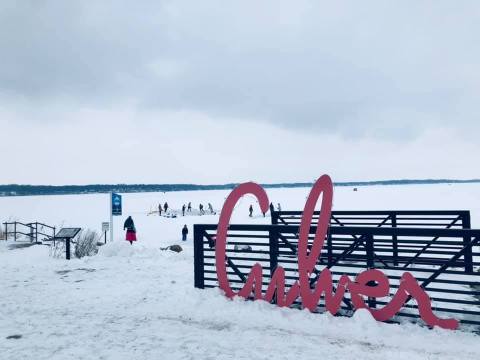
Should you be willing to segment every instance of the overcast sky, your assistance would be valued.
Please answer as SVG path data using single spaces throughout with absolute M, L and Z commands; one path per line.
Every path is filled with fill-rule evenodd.
M 252 180 L 263 182 L 311 181 L 326 172 L 336 181 L 402 178 L 480 178 L 479 154 L 480 122 L 480 1 L 193 1 L 95 1 L 1 0 L 0 11 L 0 183 L 65 184 L 107 183 L 220 183 Z

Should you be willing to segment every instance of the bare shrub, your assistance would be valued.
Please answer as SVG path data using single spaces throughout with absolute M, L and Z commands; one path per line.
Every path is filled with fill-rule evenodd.
M 66 249 L 66 245 L 64 241 L 56 241 L 53 245 L 53 242 L 49 248 L 49 256 L 55 258 L 65 258 Z
M 98 247 L 97 242 L 98 238 L 98 234 L 94 231 L 88 229 L 83 231 L 78 235 L 75 246 L 74 255 L 75 257 L 80 258 L 87 256 L 92 256 L 98 254 Z

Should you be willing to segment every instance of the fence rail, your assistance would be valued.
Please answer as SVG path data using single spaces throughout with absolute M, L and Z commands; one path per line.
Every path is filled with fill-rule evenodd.
M 403 227 L 438 228 L 453 229 L 471 229 L 471 216 L 468 210 L 392 210 L 382 211 L 332 211 L 330 226 L 363 226 L 386 227 L 396 228 Z M 295 225 L 299 225 L 302 217 L 302 211 L 274 211 L 271 216 L 272 224 Z M 424 254 L 429 252 L 434 246 L 437 239 L 432 239 L 432 241 L 417 249 L 417 253 L 410 259 L 410 263 Z M 392 254 L 395 265 L 399 265 L 397 260 L 400 244 L 395 235 L 392 238 Z M 313 219 L 318 219 L 320 212 L 314 212 Z M 403 265 L 407 267 L 409 263 Z
M 405 271 L 412 273 L 430 296 L 435 312 L 441 316 L 454 317 L 460 321 L 462 327 L 475 327 L 480 330 L 480 253 L 478 249 L 480 238 L 480 230 L 458 228 L 420 227 L 401 227 L 365 226 L 350 226 L 335 224 L 331 226 L 311 281 L 312 286 L 323 269 L 328 268 L 332 271 L 334 287 L 342 274 L 354 277 L 362 271 L 368 269 L 381 269 L 389 278 L 391 291 L 389 297 L 393 296 L 399 286 L 400 278 Z M 262 290 L 265 291 L 272 274 L 278 266 L 282 266 L 286 272 L 287 289 L 298 279 L 297 268 L 297 250 L 299 225 L 230 225 L 228 235 L 226 252 L 227 274 L 233 290 L 241 289 L 254 263 L 260 263 L 265 271 Z M 217 287 L 215 262 L 215 243 L 216 225 L 194 225 L 195 286 L 199 288 Z M 393 321 L 400 321 L 407 318 L 419 321 L 417 304 L 410 300 Z M 348 293 L 344 299 L 340 314 L 349 316 L 354 312 Z M 388 303 L 390 299 L 386 298 L 369 299 L 369 305 L 373 307 L 382 306 Z M 313 241 L 316 227 L 311 227 L 309 242 Z M 318 307 L 318 311 L 323 311 L 323 306 L 321 302 Z
M 26 239 L 31 242 L 39 242 L 39 240 L 48 239 L 54 238 L 56 234 L 56 228 L 53 226 L 38 222 L 26 223 L 16 221 L 14 222 L 3 222 L 4 230 L 4 240 L 8 240 L 9 236 L 13 237 L 14 241 Z

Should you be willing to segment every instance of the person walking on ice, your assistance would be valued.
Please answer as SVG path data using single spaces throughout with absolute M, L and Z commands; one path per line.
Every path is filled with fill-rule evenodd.
M 159 216 L 163 215 L 162 214 L 162 205 L 160 204 L 159 203 L 158 208 Z
M 199 207 L 200 215 L 201 215 L 205 214 L 203 206 L 203 204 L 200 204 Z
M 183 204 L 182 209 L 182 216 L 185 216 L 185 212 L 186 208 L 185 204 Z
M 250 205 L 249 210 L 249 217 L 252 217 L 253 215 L 253 207 L 254 206 Z
M 211 214 L 215 214 L 214 213 L 213 207 L 211 203 L 208 203 L 208 208 Z
M 277 205 L 277 208 L 278 212 L 281 212 L 281 206 L 279 202 Z
M 182 241 L 187 241 L 188 230 L 187 225 L 184 225 L 183 229 L 182 227 Z
M 192 206 L 190 201 L 188 204 L 187 212 L 191 212 L 192 210 Z
M 124 223 L 124 230 L 126 230 L 126 241 L 129 241 L 131 245 L 133 245 L 133 241 L 137 241 L 136 234 L 136 229 L 134 223 L 134 222 L 131 216 L 129 216 Z

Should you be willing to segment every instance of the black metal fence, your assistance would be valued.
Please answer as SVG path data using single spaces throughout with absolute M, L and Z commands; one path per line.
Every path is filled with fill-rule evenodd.
M 469 229 L 471 226 L 471 219 L 469 210 L 406 211 L 396 210 L 390 211 L 332 211 L 331 222 L 331 226 L 364 226 L 387 227 L 411 227 L 434 228 L 458 228 Z M 271 214 L 272 224 L 291 225 L 299 225 L 302 217 L 302 211 L 275 211 Z M 318 211 L 314 213 L 313 219 L 317 220 L 319 215 Z
M 52 226 L 38 222 L 26 223 L 16 221 L 14 222 L 3 222 L 4 230 L 4 240 L 8 240 L 9 238 L 13 238 L 15 242 L 18 240 L 23 241 L 38 242 L 44 239 L 49 239 L 55 237 L 56 232 L 56 228 Z
M 334 218 L 342 213 L 341 225 L 334 219 L 314 273 L 318 276 L 326 267 L 332 271 L 334 286 L 343 273 L 353 278 L 366 269 L 379 268 L 388 276 L 390 283 L 390 298 L 397 291 L 402 274 L 406 271 L 412 273 L 429 295 L 436 315 L 457 318 L 463 327 L 480 327 L 480 253 L 478 247 L 480 239 L 480 230 L 462 229 L 470 223 L 469 212 L 456 212 L 461 218 L 453 223 L 454 212 L 409 212 L 395 213 L 404 217 L 395 226 L 379 226 L 385 219 L 377 219 L 377 224 L 361 224 L 352 226 L 350 219 L 346 221 L 347 212 L 335 212 Z M 297 268 L 297 249 L 299 225 L 290 223 L 286 225 L 230 225 L 226 251 L 227 274 L 233 290 L 241 290 L 253 264 L 260 263 L 264 270 L 263 290 L 265 291 L 277 266 L 282 266 L 286 271 L 286 283 L 287 289 L 298 279 Z M 194 225 L 195 264 L 195 286 L 199 288 L 216 287 L 215 248 L 216 225 Z M 393 321 L 400 321 L 407 318 L 418 320 L 418 309 L 415 300 L 410 300 Z M 343 300 L 340 314 L 349 316 L 354 313 L 348 292 Z M 381 307 L 389 302 L 388 296 L 368 302 L 371 307 Z M 363 216 L 380 217 L 380 212 L 348 212 L 352 216 L 359 217 Z M 423 222 L 419 227 L 411 226 L 413 216 L 418 223 Z M 309 241 L 313 241 L 316 228 L 312 227 Z M 323 305 L 319 304 L 318 311 L 323 311 Z M 315 284 L 316 278 L 311 278 L 311 283 Z

